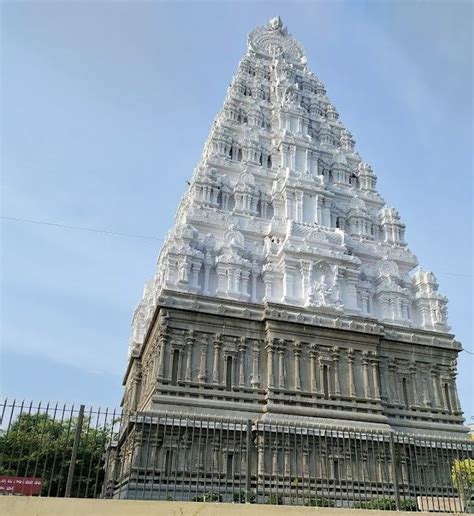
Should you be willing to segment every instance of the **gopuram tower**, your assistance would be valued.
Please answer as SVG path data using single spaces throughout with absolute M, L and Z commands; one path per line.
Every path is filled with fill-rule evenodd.
M 376 175 L 355 149 L 355 141 L 326 94 L 324 84 L 310 71 L 302 48 L 277 17 L 249 33 L 247 51 L 241 60 L 222 107 L 213 124 L 201 158 L 178 209 L 175 222 L 159 254 L 156 273 L 145 286 L 144 294 L 134 314 L 123 405 L 125 414 L 174 414 L 182 418 L 216 417 L 223 421 L 239 418 L 257 424 L 285 424 L 397 433 L 452 438 L 466 434 L 456 387 L 456 359 L 461 347 L 451 334 L 447 319 L 447 298 L 439 293 L 435 275 L 422 269 L 405 242 L 405 227 L 397 211 L 386 204 L 376 189 Z M 256 444 L 254 452 L 260 475 L 271 463 Z M 187 433 L 187 446 L 199 439 Z

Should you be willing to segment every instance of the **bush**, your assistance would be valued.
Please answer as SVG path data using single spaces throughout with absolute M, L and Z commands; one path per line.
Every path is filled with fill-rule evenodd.
M 237 503 L 249 503 L 255 503 L 256 499 L 256 497 L 254 493 L 249 491 L 250 492 L 243 491 L 233 492 L 233 501 Z
M 418 510 L 416 500 L 412 499 L 401 499 L 400 502 L 400 510 L 403 511 L 416 511 Z
M 389 510 L 396 511 L 396 504 L 395 499 L 391 498 L 382 498 L 380 499 L 372 500 L 365 502 L 358 502 L 354 504 L 354 508 L 367 509 L 385 510 Z M 400 510 L 405 511 L 417 511 L 416 501 L 413 499 L 400 499 Z
M 199 502 L 220 502 L 222 501 L 222 497 L 217 493 L 213 492 L 207 492 L 203 494 L 195 496 L 192 500 L 192 501 Z
M 332 500 L 325 498 L 321 498 L 311 497 L 306 499 L 304 504 L 305 506 L 322 507 L 334 507 L 336 503 Z
M 371 500 L 364 502 L 358 502 L 354 504 L 354 508 L 365 509 L 389 510 L 396 510 L 395 500 L 390 498 L 382 498 L 380 499 Z
M 272 505 L 283 505 L 283 499 L 281 495 L 271 494 L 272 495 L 268 496 L 266 501 L 265 504 Z

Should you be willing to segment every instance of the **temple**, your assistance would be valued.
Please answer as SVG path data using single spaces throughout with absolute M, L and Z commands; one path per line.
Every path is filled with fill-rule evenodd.
M 422 269 L 405 241 L 405 227 L 398 212 L 377 193 L 375 171 L 358 154 L 352 134 L 345 128 L 320 79 L 309 69 L 302 47 L 289 33 L 278 16 L 249 33 L 246 53 L 240 62 L 221 109 L 214 122 L 202 154 L 158 258 L 157 269 L 134 313 L 123 404 L 125 412 L 164 413 L 196 418 L 201 414 L 223 418 L 234 418 L 279 425 L 282 421 L 319 427 L 365 429 L 446 437 L 462 436 L 466 432 L 456 388 L 456 359 L 461 347 L 450 332 L 447 320 L 447 299 L 439 293 L 435 274 Z M 271 459 L 261 456 L 260 473 Z

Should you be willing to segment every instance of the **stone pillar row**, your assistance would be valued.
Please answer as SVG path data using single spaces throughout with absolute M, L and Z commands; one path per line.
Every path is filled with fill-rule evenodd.
M 439 366 L 435 364 L 429 365 L 418 363 L 412 360 L 408 365 L 403 361 L 398 361 L 392 357 L 387 363 L 388 374 L 386 388 L 386 397 L 393 403 L 412 409 L 417 409 L 421 407 L 430 407 L 434 409 L 456 413 L 461 411 L 455 382 L 455 372 L 453 377 L 453 367 Z
M 179 362 L 178 381 L 194 381 L 193 374 L 199 383 L 211 383 L 223 386 L 226 382 L 226 367 L 222 367 L 225 357 L 232 356 L 232 386 L 240 388 L 248 387 L 311 392 L 332 397 L 364 398 L 371 401 L 387 400 L 395 404 L 408 406 L 408 408 L 429 407 L 454 413 L 460 413 L 460 405 L 455 383 L 456 375 L 455 366 L 428 366 L 413 361 L 407 364 L 393 358 L 382 363 L 385 385 L 380 384 L 380 359 L 375 352 L 334 347 L 330 348 L 313 343 L 309 345 L 307 359 L 302 360 L 303 342 L 269 337 L 263 346 L 262 340 L 243 337 L 239 338 L 218 334 L 214 335 L 191 330 L 177 343 L 171 343 L 169 328 L 165 324 L 156 336 L 157 355 L 152 365 L 152 371 L 148 372 L 159 381 L 169 381 L 171 374 L 173 351 L 179 350 Z M 340 362 L 346 363 L 345 374 L 341 383 Z M 265 380 L 262 385 L 261 373 L 262 359 L 264 363 Z M 139 387 L 133 386 L 135 394 Z M 206 369 L 212 367 L 211 373 Z
M 253 441 L 257 452 L 257 472 L 260 477 L 264 475 L 290 477 L 308 477 L 313 475 L 321 478 L 336 478 L 348 480 L 387 482 L 393 482 L 392 458 L 389 453 L 388 447 L 384 449 L 380 443 L 373 443 L 371 449 L 365 450 L 361 442 L 350 442 L 338 447 L 325 448 L 323 442 L 307 443 L 282 437 L 258 435 Z M 358 462 L 357 467 L 353 467 L 355 462 Z M 336 474 L 336 463 L 339 467 Z
M 193 381 L 193 371 L 197 371 L 197 379 L 199 383 L 212 383 L 218 386 L 225 383 L 225 370 L 222 366 L 222 359 L 232 355 L 233 364 L 237 364 L 235 368 L 235 377 L 231 379 L 233 386 L 243 388 L 247 386 L 246 376 L 248 371 L 251 388 L 261 388 L 260 369 L 260 361 L 262 357 L 261 341 L 244 337 L 239 338 L 231 337 L 226 348 L 225 336 L 221 334 L 211 335 L 190 330 L 181 343 L 170 343 L 170 333 L 167 327 L 162 327 L 157 338 L 157 367 L 156 378 L 160 381 L 170 380 L 171 374 L 173 351 L 177 349 L 179 353 L 179 363 L 178 380 L 189 382 Z M 266 361 L 266 386 L 270 389 L 292 390 L 297 391 L 305 390 L 319 394 L 324 394 L 324 366 L 328 368 L 329 375 L 328 382 L 331 396 L 342 396 L 339 366 L 342 351 L 337 347 L 323 348 L 313 344 L 309 347 L 309 362 L 303 362 L 303 367 L 308 368 L 308 385 L 303 385 L 301 354 L 303 349 L 302 342 L 274 338 L 267 339 L 265 347 Z M 377 361 L 373 356 L 364 352 L 362 362 L 364 369 L 365 397 L 370 397 L 369 363 L 372 368 L 374 395 L 378 399 L 380 391 L 378 384 Z M 354 370 L 355 352 L 352 348 L 345 351 L 348 365 L 347 395 L 353 397 L 357 396 Z M 291 364 L 293 370 L 291 386 L 288 380 L 288 368 Z M 207 370 L 209 361 L 213 363 L 211 373 Z M 193 365 L 193 357 L 197 364 Z

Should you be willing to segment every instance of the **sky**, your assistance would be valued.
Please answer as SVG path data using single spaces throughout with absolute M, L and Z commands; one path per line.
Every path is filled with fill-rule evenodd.
M 1 394 L 9 397 L 82 403 L 113 407 L 120 403 L 132 313 L 142 294 L 144 282 L 153 274 L 161 242 L 173 223 L 175 212 L 241 57 L 245 53 L 247 32 L 278 14 L 305 49 L 310 69 L 325 83 L 330 98 L 357 142 L 356 148 L 377 174 L 379 193 L 402 214 L 408 243 L 424 268 L 435 271 L 442 291 L 449 299 L 449 320 L 457 339 L 474 354 L 472 338 L 473 292 L 473 193 L 472 174 L 473 4 L 468 1 L 346 1 L 277 2 L 5 1 L 1 4 L 1 215 L 148 237 L 118 236 L 1 219 Z M 459 356 L 459 392 L 467 422 L 474 422 L 473 379 L 474 355 L 464 351 Z

